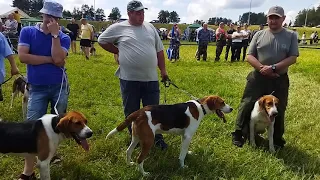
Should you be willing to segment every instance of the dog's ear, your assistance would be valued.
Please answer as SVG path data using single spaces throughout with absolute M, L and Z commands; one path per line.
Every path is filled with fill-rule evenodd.
M 216 106 L 217 98 L 215 96 L 209 96 L 205 101 L 207 105 L 210 110 L 214 110 L 218 108 Z
M 56 127 L 58 130 L 66 135 L 66 137 L 70 137 L 69 124 L 71 120 L 71 117 L 67 116 L 63 116 L 65 117 L 61 118 L 59 122 Z
M 266 98 L 264 97 L 262 97 L 258 100 L 259 106 L 260 111 L 264 111 L 265 109 L 265 104 Z

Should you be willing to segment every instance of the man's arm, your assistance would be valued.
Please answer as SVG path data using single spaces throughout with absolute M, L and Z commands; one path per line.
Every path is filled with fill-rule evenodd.
M 263 66 L 258 60 L 257 58 L 252 55 L 248 54 L 247 56 L 247 60 L 250 65 L 255 69 L 258 71 L 260 71 L 261 67 L 262 66 Z
M 119 52 L 118 48 L 113 44 L 111 43 L 103 43 L 99 42 L 99 45 L 104 49 L 109 52 L 114 54 L 118 54 Z
M 158 67 L 160 70 L 161 75 L 162 79 L 163 80 L 167 80 L 168 77 L 165 65 L 165 62 L 164 53 L 162 49 L 161 51 L 157 52 L 158 66 Z
M 11 69 L 11 76 L 19 74 L 19 70 L 15 62 L 14 56 L 13 55 L 9 55 L 8 57 L 7 55 L 7 58 L 9 61 Z
M 33 65 L 39 65 L 44 64 L 53 63 L 51 56 L 41 56 L 29 54 L 29 47 L 27 46 L 23 46 L 19 45 L 18 48 L 18 56 L 20 60 L 21 64 L 22 63 Z

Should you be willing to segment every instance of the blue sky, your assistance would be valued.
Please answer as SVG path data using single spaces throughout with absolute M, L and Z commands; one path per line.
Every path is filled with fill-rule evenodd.
M 197 19 L 200 19 L 206 21 L 211 17 L 219 16 L 220 17 L 226 17 L 236 21 L 242 13 L 249 11 L 250 3 L 251 0 L 141 0 L 145 7 L 150 8 L 145 13 L 145 19 L 149 21 L 157 18 L 158 12 L 161 10 L 175 11 L 179 14 L 182 23 L 190 23 Z M 294 19 L 300 9 L 316 6 L 320 4 L 320 0 L 252 0 L 252 12 L 267 12 L 268 8 L 274 5 L 278 5 L 283 7 L 287 16 L 287 21 Z M 127 18 L 126 11 L 126 6 L 129 0 L 56 0 L 63 5 L 65 9 L 71 10 L 75 7 L 80 7 L 82 4 L 95 5 L 95 7 L 104 9 L 106 15 L 109 15 L 113 7 L 118 7 L 120 10 L 123 18 Z M 9 6 L 8 0 L 0 0 L 0 12 L 5 11 L 7 6 Z

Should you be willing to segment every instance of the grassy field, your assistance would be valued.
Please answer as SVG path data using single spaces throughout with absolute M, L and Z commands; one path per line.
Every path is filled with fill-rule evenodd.
M 245 62 L 232 63 L 223 61 L 219 62 L 213 62 L 215 54 L 215 46 L 210 46 L 208 50 L 209 54 L 209 62 L 196 62 L 194 58 L 196 46 L 181 46 L 181 61 L 174 63 L 167 62 L 167 69 L 170 77 L 177 85 L 198 97 L 214 94 L 219 95 L 237 110 L 226 116 L 228 122 L 224 124 L 216 115 L 208 115 L 203 121 L 191 142 L 190 149 L 194 153 L 186 158 L 187 169 L 180 169 L 178 160 L 180 145 L 180 137 L 171 135 L 165 135 L 165 140 L 169 146 L 165 152 L 154 147 L 144 164 L 145 170 L 151 172 L 151 176 L 143 179 L 173 179 L 177 180 L 186 179 L 247 179 L 320 179 L 320 118 L 320 101 L 319 97 L 320 81 L 320 59 L 318 50 L 301 49 L 297 64 L 293 65 L 290 69 L 290 87 L 289 102 L 286 115 L 286 128 L 285 137 L 287 144 L 285 148 L 272 155 L 268 152 L 261 149 L 254 149 L 246 145 L 242 148 L 237 148 L 231 144 L 231 136 L 238 107 L 245 84 L 245 78 L 251 67 Z M 94 130 L 94 135 L 89 141 L 91 150 L 87 153 L 72 140 L 64 141 L 60 146 L 58 152 L 63 158 L 60 164 L 51 165 L 51 171 L 52 179 L 83 180 L 130 179 L 141 179 L 142 177 L 135 167 L 127 166 L 125 162 L 125 153 L 129 139 L 128 132 L 123 132 L 106 141 L 104 136 L 124 119 L 119 84 L 119 80 L 113 75 L 117 67 L 111 54 L 104 52 L 99 48 L 96 56 L 87 61 L 83 56 L 72 54 L 68 57 L 67 70 L 71 87 L 68 109 L 81 111 L 86 115 L 89 121 L 89 126 Z M 5 99 L 0 105 L 0 116 L 6 121 L 22 121 L 20 98 L 15 100 L 13 109 L 9 109 L 12 80 L 3 86 Z M 0 179 L 10 180 L 18 177 L 23 168 L 23 158 L 15 156 L 0 155 Z M 177 103 L 186 101 L 191 98 L 172 87 L 167 90 L 168 103 Z M 25 73 L 25 65 L 18 63 L 21 72 Z M 161 85 L 161 103 L 163 103 L 164 89 Z M 133 156 L 136 157 L 140 149 L 135 149 Z M 8 62 L 6 64 L 8 71 Z

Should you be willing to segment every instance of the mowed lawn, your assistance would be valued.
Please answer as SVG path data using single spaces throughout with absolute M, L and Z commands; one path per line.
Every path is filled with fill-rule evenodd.
M 183 170 L 179 166 L 180 136 L 165 135 L 165 140 L 170 147 L 164 152 L 154 147 L 144 164 L 145 170 L 151 172 L 151 176 L 143 179 L 245 179 L 320 179 L 320 102 L 319 98 L 320 82 L 320 63 L 319 50 L 300 49 L 300 56 L 297 63 L 290 68 L 290 92 L 285 124 L 286 129 L 285 136 L 287 143 L 286 147 L 273 155 L 262 149 L 255 149 L 246 145 L 242 148 L 238 148 L 232 145 L 231 138 L 238 107 L 246 81 L 246 75 L 251 69 L 247 62 L 230 63 L 223 60 L 219 62 L 213 62 L 215 55 L 215 46 L 208 47 L 208 62 L 196 62 L 194 56 L 197 46 L 181 46 L 181 61 L 174 63 L 166 62 L 169 76 L 179 87 L 198 97 L 215 94 L 223 97 L 228 104 L 235 108 L 234 112 L 226 115 L 227 123 L 225 124 L 213 114 L 205 117 L 193 138 L 189 150 L 193 151 L 193 155 L 188 155 L 185 162 L 189 167 Z M 94 133 L 93 137 L 89 139 L 90 151 L 86 152 L 72 140 L 66 140 L 59 146 L 58 153 L 64 158 L 60 164 L 51 165 L 51 171 L 52 179 L 83 180 L 128 179 L 142 179 L 141 175 L 134 166 L 127 166 L 125 160 L 125 152 L 130 138 L 126 130 L 108 140 L 104 140 L 107 133 L 117 126 L 124 118 L 119 85 L 119 80 L 113 75 L 117 67 L 112 55 L 98 48 L 97 55 L 88 61 L 81 55 L 71 53 L 67 60 L 67 68 L 71 89 L 68 110 L 78 110 L 85 114 Z M 3 86 L 5 99 L 0 105 L 0 116 L 7 121 L 22 121 L 21 106 L 21 99 L 15 99 L 14 107 L 10 110 L 11 87 L 13 79 Z M 0 179 L 16 179 L 23 169 L 23 158 L 16 156 L 0 155 Z M 189 96 L 170 86 L 167 90 L 167 104 L 189 101 Z M 25 65 L 18 63 L 21 72 L 25 74 Z M 164 88 L 161 84 L 161 102 L 163 104 Z M 133 157 L 136 158 L 140 149 L 134 151 Z M 9 72 L 8 63 L 6 61 L 7 71 Z M 223 54 L 221 59 L 225 59 Z

